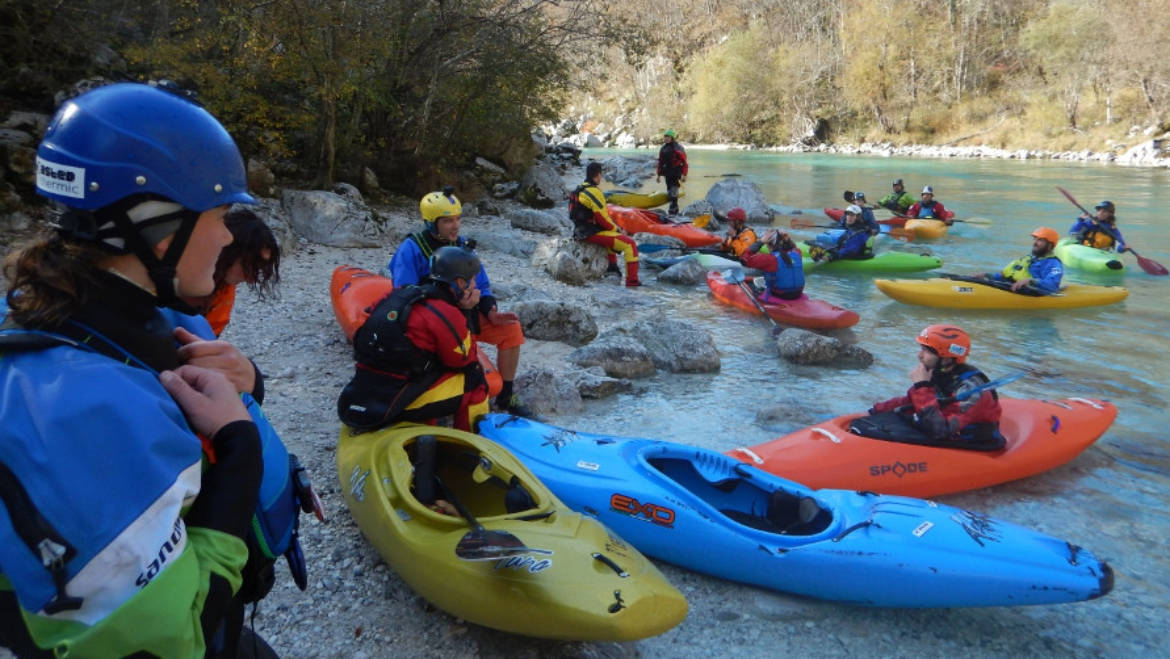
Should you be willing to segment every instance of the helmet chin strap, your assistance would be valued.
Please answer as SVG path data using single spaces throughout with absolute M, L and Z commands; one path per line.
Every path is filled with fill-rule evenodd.
M 144 265 L 155 288 L 158 305 L 172 308 L 185 313 L 194 313 L 194 309 L 180 298 L 177 293 L 177 265 L 189 241 L 200 213 L 186 209 L 181 209 L 137 224 L 132 221 L 124 208 L 111 208 L 111 219 L 125 243 L 127 250 L 134 254 Z M 148 221 L 150 225 L 176 220 L 180 221 L 179 226 L 162 258 L 157 257 L 152 246 L 142 236 L 141 229 Z

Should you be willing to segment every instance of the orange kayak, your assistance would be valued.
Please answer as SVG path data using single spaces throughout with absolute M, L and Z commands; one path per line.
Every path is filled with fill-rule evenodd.
M 356 332 L 366 320 L 375 305 L 393 290 L 393 284 L 391 279 L 354 266 L 343 265 L 335 268 L 331 278 L 330 293 L 334 313 L 347 339 L 351 342 Z M 495 397 L 502 389 L 502 379 L 495 367 L 481 349 L 478 357 L 486 376 L 490 396 Z
M 762 302 L 761 306 L 766 310 L 769 316 L 778 322 L 797 327 L 812 329 L 835 329 L 851 327 L 860 320 L 857 313 L 831 304 L 827 302 L 810 298 L 806 295 L 789 301 Z M 707 283 L 714 297 L 721 302 L 751 313 L 760 314 L 759 310 L 740 285 L 726 281 L 719 271 L 708 271 L 707 276 Z M 744 280 L 750 284 L 753 278 L 749 277 Z
M 703 247 L 721 243 L 720 237 L 687 223 L 681 223 L 677 224 L 663 221 L 657 213 L 647 210 L 607 204 L 607 209 L 610 216 L 619 226 L 631 235 L 643 232 L 676 237 L 681 240 L 689 247 Z
M 903 443 L 862 437 L 848 432 L 849 423 L 860 414 L 842 416 L 750 448 L 736 448 L 727 454 L 748 464 L 815 489 L 827 488 L 860 490 L 917 497 L 928 497 L 981 488 L 1034 475 L 1066 463 L 1084 451 L 1106 431 L 1118 414 L 1115 405 L 1098 399 L 1072 398 L 1060 400 L 999 398 L 1003 411 L 999 429 L 1007 441 L 1003 450 L 989 452 Z

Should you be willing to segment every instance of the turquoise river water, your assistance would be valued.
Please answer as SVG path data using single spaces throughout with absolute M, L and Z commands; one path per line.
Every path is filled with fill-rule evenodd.
M 1057 311 L 973 311 L 933 309 L 896 303 L 874 288 L 871 276 L 810 275 L 805 292 L 860 313 L 860 324 L 835 335 L 856 342 L 875 356 L 875 364 L 861 371 L 789 365 L 775 355 L 765 320 L 716 304 L 703 283 L 691 289 L 651 283 L 666 298 L 667 314 L 709 327 L 722 353 L 722 371 L 715 375 L 661 374 L 646 382 L 642 393 L 589 403 L 583 416 L 554 419 L 562 426 L 679 441 L 722 450 L 752 445 L 835 415 L 858 411 L 906 389 L 916 353 L 915 335 L 925 324 L 953 321 L 973 335 L 972 362 L 994 378 L 1025 368 L 1032 374 L 1002 389 L 1002 395 L 1024 398 L 1098 397 L 1113 401 L 1119 409 L 1118 419 L 1096 444 L 1069 464 L 1037 477 L 940 499 L 1034 527 L 1084 546 L 1110 562 L 1118 575 L 1114 592 L 1104 600 L 1075 605 L 1098 629 L 1086 629 L 1082 650 L 1111 655 L 1166 654 L 1163 636 L 1170 627 L 1170 560 L 1166 538 L 1170 531 L 1170 449 L 1166 391 L 1170 366 L 1169 313 L 1170 278 L 1144 274 L 1131 255 L 1125 255 L 1126 274 L 1090 276 L 1066 270 L 1066 281 L 1123 285 L 1131 292 L 1124 302 L 1104 307 Z M 1170 232 L 1159 192 L 1169 189 L 1170 170 L 1038 161 L 933 160 L 690 149 L 691 170 L 682 205 L 700 199 L 727 172 L 758 184 L 771 204 L 802 209 L 806 217 L 823 222 L 822 206 L 843 206 L 842 190 L 862 190 L 874 201 L 890 190 L 892 179 L 904 178 L 911 193 L 932 184 L 939 200 L 962 217 L 988 218 L 989 226 L 956 223 L 945 239 L 896 247 L 933 252 L 944 259 L 944 271 L 969 273 L 997 269 L 1031 249 L 1031 229 L 1046 224 L 1064 234 L 1080 212 L 1055 189 L 1062 185 L 1088 209 L 1104 198 L 1116 201 L 1120 226 L 1128 242 L 1144 256 L 1170 265 Z M 1037 632 L 1061 619 L 1061 606 L 1016 609 L 1042 623 Z M 783 422 L 757 422 L 755 411 L 779 405 L 789 408 Z M 644 157 L 655 152 L 588 150 L 581 160 L 613 154 Z M 628 312 L 632 316 L 664 313 L 658 305 Z M 641 191 L 659 190 L 651 178 Z

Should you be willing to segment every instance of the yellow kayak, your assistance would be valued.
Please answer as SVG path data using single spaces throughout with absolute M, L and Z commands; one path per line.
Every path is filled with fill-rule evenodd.
M 662 205 L 669 201 L 667 192 L 661 191 L 650 194 L 621 190 L 611 190 L 603 192 L 608 203 L 621 206 L 646 209 Z M 685 191 L 680 189 L 679 198 L 685 197 Z
M 1059 309 L 1085 307 L 1112 304 L 1125 299 L 1129 292 L 1123 287 L 1072 284 L 1065 286 L 1059 293 L 1051 295 L 1029 295 L 1008 291 L 985 283 L 945 278 L 924 279 L 875 279 L 875 284 L 886 295 L 900 302 L 930 307 L 972 309 Z
M 661 634 L 680 623 L 687 615 L 687 602 L 651 562 L 593 518 L 571 511 L 505 449 L 478 435 L 441 427 L 401 424 L 369 433 L 353 434 L 343 425 L 336 454 L 341 487 L 354 520 L 390 567 L 421 596 L 452 615 L 480 625 L 529 636 L 582 641 L 630 641 Z M 437 512 L 418 499 L 426 492 L 464 508 L 482 526 L 477 533 L 465 517 Z M 416 469 L 425 476 L 414 483 Z M 506 540 L 519 541 L 508 547 Z
M 919 239 L 935 239 L 940 238 L 946 235 L 948 227 L 943 221 L 934 219 L 907 219 L 903 228 L 915 231 L 915 237 Z

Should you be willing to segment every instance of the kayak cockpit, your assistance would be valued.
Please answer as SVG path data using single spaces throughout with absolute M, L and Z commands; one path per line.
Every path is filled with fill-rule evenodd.
M 811 536 L 824 532 L 832 523 L 834 516 L 813 497 L 801 492 L 790 492 L 783 489 L 765 490 L 741 473 L 737 467 L 714 475 L 709 468 L 705 473 L 693 460 L 677 457 L 646 457 L 647 464 L 725 517 L 740 525 L 773 534 L 796 536 Z

